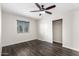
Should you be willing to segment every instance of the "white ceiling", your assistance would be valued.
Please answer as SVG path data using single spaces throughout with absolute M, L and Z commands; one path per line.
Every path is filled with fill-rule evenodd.
M 35 10 L 39 10 L 35 4 L 33 3 L 3 3 L 2 6 L 2 10 L 8 12 L 18 14 L 20 15 L 32 17 L 37 19 L 41 17 L 41 15 L 40 17 L 38 12 L 29 12 Z M 48 11 L 51 11 L 52 13 L 56 11 L 57 12 L 66 12 L 66 11 L 74 9 L 79 7 L 79 3 L 55 3 L 56 6 L 57 7 Z M 41 6 L 42 4 L 46 7 L 47 7 L 51 5 L 53 5 L 53 3 L 39 3 Z

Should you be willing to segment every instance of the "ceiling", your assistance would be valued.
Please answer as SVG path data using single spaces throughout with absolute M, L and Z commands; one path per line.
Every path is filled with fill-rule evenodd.
M 2 11 L 4 11 L 17 14 L 25 16 L 27 16 L 38 19 L 42 16 L 39 16 L 39 12 L 29 12 L 35 10 L 39 10 L 34 3 L 3 3 L 2 6 Z M 42 4 L 46 7 L 47 7 L 54 4 L 56 5 L 56 8 L 49 10 L 50 11 L 53 13 L 54 12 L 66 12 L 66 11 L 74 9 L 79 7 L 79 3 L 39 3 L 41 6 Z

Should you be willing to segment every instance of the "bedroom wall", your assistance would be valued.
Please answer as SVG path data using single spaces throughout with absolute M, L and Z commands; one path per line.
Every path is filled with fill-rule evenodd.
M 51 23 L 52 19 L 51 16 L 47 15 L 42 15 L 41 18 L 42 19 L 38 21 L 38 34 L 39 32 L 38 36 L 39 40 L 46 41 L 52 43 L 52 25 L 51 27 L 52 21 Z
M 1 54 L 1 49 L 2 51 L 1 44 L 1 35 L 2 37 L 1 32 L 1 28 L 2 30 L 1 25 L 1 20 L 2 22 L 1 17 L 1 3 L 0 5 L 0 56 Z
M 71 33 L 70 35 L 68 34 L 65 35 L 68 36 L 66 35 L 70 36 L 71 34 L 71 37 L 68 41 L 68 39 L 66 39 L 62 42 L 64 42 L 64 45 L 63 46 L 74 50 L 79 51 L 79 25 L 78 27 L 79 23 L 79 9 L 78 8 L 73 10 L 69 13 L 72 15 L 67 14 L 67 15 L 69 19 L 65 19 L 67 20 L 71 20 L 72 21 L 66 23 L 71 23 L 71 24 L 66 26 L 66 27 L 70 26 L 71 30 L 70 28 Z M 64 29 L 65 30 L 65 26 Z M 66 33 L 67 32 L 65 32 L 65 33 Z
M 62 38 L 63 42 L 63 47 L 70 48 L 70 50 L 73 45 L 71 44 L 73 44 L 72 35 L 73 29 L 72 31 L 73 27 L 72 25 L 73 19 L 73 12 L 72 11 L 70 12 L 71 11 L 67 12 L 64 14 L 63 15 L 63 40 Z
M 72 49 L 79 51 L 79 9 L 76 9 L 74 12 L 73 16 L 74 15 L 73 25 L 72 23 L 73 28 L 72 31 L 73 29 L 72 35 L 73 33 L 72 38 L 73 42 L 72 47 L 73 45 Z
M 2 46 L 5 46 L 19 43 L 28 41 L 32 40 L 37 39 L 37 27 L 36 29 L 37 22 L 36 24 L 37 21 L 33 19 L 22 16 L 21 16 L 14 14 L 6 12 L 3 11 L 2 14 Z M 17 33 L 17 21 L 15 20 L 20 20 L 29 21 L 30 22 L 29 31 L 30 32 L 24 33 Z

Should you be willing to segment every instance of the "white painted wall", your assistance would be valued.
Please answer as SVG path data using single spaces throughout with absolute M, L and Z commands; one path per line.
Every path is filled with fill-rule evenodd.
M 29 41 L 35 39 L 37 39 L 37 31 L 36 27 L 37 23 L 36 25 L 36 20 L 29 18 L 28 18 L 21 16 L 9 13 L 5 12 L 2 12 L 2 46 L 5 46 L 19 43 Z M 28 33 L 17 33 L 17 21 L 15 20 L 20 20 L 29 21 L 30 22 L 29 31 Z
M 79 52 L 79 9 L 75 11 L 74 12 L 74 18 L 72 26 L 73 24 L 73 30 L 72 35 L 73 33 L 72 37 L 73 41 L 73 47 L 71 47 L 75 50 L 78 50 Z
M 72 29 L 73 16 L 73 12 L 69 12 L 71 11 L 67 12 L 64 14 L 63 15 L 63 47 L 68 47 L 66 48 L 72 47 L 72 43 L 73 45 L 72 40 L 73 42 L 72 38 L 72 34 L 73 30 L 72 32 L 73 27 Z
M 0 6 L 0 56 L 1 54 L 1 49 L 2 51 L 1 44 L 1 3 Z
M 39 35 L 39 40 L 50 42 L 52 43 L 52 28 L 51 24 L 52 24 L 51 20 L 52 20 L 50 15 L 48 18 L 48 15 L 42 15 L 42 19 L 38 21 L 38 30 L 39 34 L 38 37 Z
M 78 25 L 79 25 L 79 9 L 76 9 L 70 12 L 71 15 L 67 14 L 70 19 L 67 19 L 68 21 L 67 23 L 70 23 L 70 26 L 65 26 L 64 29 L 65 30 L 65 27 L 70 27 L 71 29 L 70 30 L 71 31 L 71 34 L 69 35 L 69 34 L 66 34 L 66 36 L 65 36 L 66 37 L 66 36 L 71 36 L 69 40 L 68 39 L 64 39 L 63 43 L 64 42 L 64 45 L 63 46 L 74 50 L 79 51 L 79 26 Z M 66 32 L 64 33 L 65 34 Z M 68 31 L 69 32 L 69 30 Z M 70 21 L 69 20 L 70 20 Z M 65 21 L 64 22 L 65 22 Z

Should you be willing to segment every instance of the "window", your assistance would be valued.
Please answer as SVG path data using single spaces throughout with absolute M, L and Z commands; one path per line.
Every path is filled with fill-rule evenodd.
M 29 28 L 29 22 L 17 20 L 17 32 L 20 33 L 24 33 L 28 32 Z

